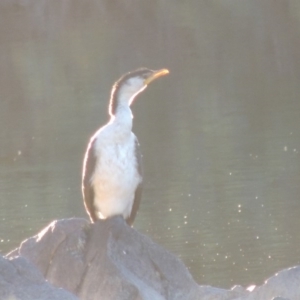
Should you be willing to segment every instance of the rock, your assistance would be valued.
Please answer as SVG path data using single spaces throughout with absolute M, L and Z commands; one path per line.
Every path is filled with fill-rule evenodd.
M 79 300 L 76 296 L 60 288 L 55 288 L 45 281 L 42 275 L 33 264 L 29 263 L 25 258 L 19 257 L 12 259 L 3 258 L 0 254 L 0 299 L 3 300 L 38 300 Z
M 72 292 L 74 292 L 79 284 L 81 273 L 79 275 L 77 271 L 83 269 L 82 253 L 85 241 L 85 229 L 90 225 L 85 219 L 71 219 L 66 220 L 54 221 L 37 235 L 28 239 L 21 243 L 20 247 L 7 255 L 7 257 L 21 256 L 26 258 L 36 266 L 42 273 L 45 278 L 50 282 L 66 289 Z
M 278 299 L 300 299 L 300 266 L 295 267 L 283 270 L 271 277 L 261 286 L 256 288 L 245 298 L 240 298 L 237 300 L 253 300 Z
M 56 221 L 52 223 L 39 234 L 23 242 L 19 248 L 8 255 L 10 257 L 17 255 L 24 257 L 37 266 L 47 280 L 55 286 L 63 287 L 83 299 L 138 299 L 160 300 L 167 299 L 195 299 L 199 287 L 181 261 L 145 236 L 128 226 L 121 217 L 115 217 L 105 221 L 100 220 L 93 225 L 82 219 L 75 219 Z
M 193 279 L 187 269 L 180 260 L 145 236 L 128 226 L 121 217 L 114 217 L 105 221 L 99 220 L 93 225 L 82 219 L 73 219 L 54 221 L 37 235 L 22 242 L 19 248 L 8 254 L 6 258 L 20 257 L 17 259 L 27 259 L 37 267 L 41 273 L 35 277 L 43 282 L 43 276 L 54 286 L 63 288 L 78 296 L 82 300 L 100 299 L 129 300 L 213 300 L 270 300 L 275 297 L 284 297 L 288 299 L 300 299 L 300 267 L 285 270 L 270 278 L 264 285 L 246 290 L 242 287 L 236 286 L 230 290 L 226 290 L 207 286 L 199 286 Z

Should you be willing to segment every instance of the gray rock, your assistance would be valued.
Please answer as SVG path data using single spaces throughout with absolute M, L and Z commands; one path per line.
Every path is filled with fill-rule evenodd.
M 240 298 L 237 300 L 255 300 L 282 299 L 287 299 L 296 300 L 300 299 L 300 265 L 295 267 L 283 270 L 271 277 L 261 286 L 256 288 L 245 298 Z
M 247 290 L 240 286 L 236 286 L 230 290 L 226 290 L 207 286 L 199 286 L 193 279 L 187 269 L 180 260 L 145 236 L 128 226 L 121 217 L 116 217 L 103 221 L 99 220 L 93 225 L 82 219 L 73 219 L 54 221 L 37 235 L 23 242 L 20 247 L 6 256 L 10 258 L 19 256 L 27 259 L 36 266 L 42 272 L 28 277 L 38 279 L 43 285 L 43 276 L 54 286 L 63 288 L 78 296 L 82 300 L 102 299 L 109 300 L 198 300 L 270 300 L 275 297 L 284 297 L 288 299 L 300 299 L 300 267 L 285 270 L 272 277 L 263 285 L 252 290 Z M 13 277 L 17 275 L 13 273 L 9 276 Z
M 0 255 L 0 299 L 3 300 L 42 300 L 76 300 L 78 298 L 63 289 L 55 288 L 45 281 L 41 273 L 37 270 L 35 266 L 28 262 L 25 258 L 19 257 L 11 259 L 6 259 Z
M 82 219 L 75 219 L 56 221 L 52 223 L 38 235 L 23 242 L 19 248 L 8 255 L 8 257 L 19 255 L 26 258 L 38 267 L 45 277 L 52 284 L 66 289 L 76 294 L 82 299 L 141 299 L 157 300 L 168 299 L 195 299 L 194 295 L 198 292 L 198 286 L 186 268 L 181 261 L 145 236 L 128 226 L 121 217 L 115 217 L 105 221 L 99 221 L 92 225 Z

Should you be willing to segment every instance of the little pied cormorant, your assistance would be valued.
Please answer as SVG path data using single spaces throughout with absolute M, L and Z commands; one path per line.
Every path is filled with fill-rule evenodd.
M 108 123 L 97 131 L 92 137 L 88 145 L 84 160 L 82 183 L 82 189 L 84 202 L 86 210 L 89 215 L 92 222 L 94 222 L 98 219 L 105 219 L 117 215 L 122 215 L 128 224 L 132 225 L 136 215 L 141 199 L 142 178 L 141 161 L 141 157 L 138 140 L 132 131 L 132 113 L 130 107 L 136 96 L 144 90 L 150 82 L 170 72 L 166 69 L 155 71 L 146 68 L 142 68 L 123 75 L 113 86 L 109 104 L 109 111 L 110 119 Z

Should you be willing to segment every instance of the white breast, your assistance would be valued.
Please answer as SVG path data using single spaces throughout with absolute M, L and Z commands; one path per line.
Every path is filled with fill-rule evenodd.
M 99 218 L 107 218 L 114 215 L 122 215 L 125 219 L 130 216 L 134 198 L 135 190 L 142 179 L 138 172 L 137 165 L 137 160 L 135 150 L 136 137 L 130 130 L 130 133 L 117 136 L 113 134 L 114 128 L 113 126 L 107 128 L 99 132 L 95 144 L 95 149 L 98 159 L 94 175 L 91 182 L 94 188 L 95 195 L 94 200 L 94 204 L 99 213 Z

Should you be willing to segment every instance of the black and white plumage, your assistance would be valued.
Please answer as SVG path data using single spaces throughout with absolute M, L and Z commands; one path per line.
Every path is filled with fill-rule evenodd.
M 85 155 L 83 169 L 82 188 L 85 207 L 93 223 L 98 219 L 105 219 L 117 215 L 122 215 L 129 225 L 133 223 L 141 200 L 142 180 L 141 157 L 138 140 L 132 131 L 132 114 L 130 106 L 137 95 L 143 91 L 147 86 L 151 82 L 157 78 L 170 73 L 165 69 L 155 71 L 144 68 L 123 75 L 115 84 L 112 89 L 109 107 L 110 120 L 107 124 L 99 129 L 93 136 L 90 141 Z

